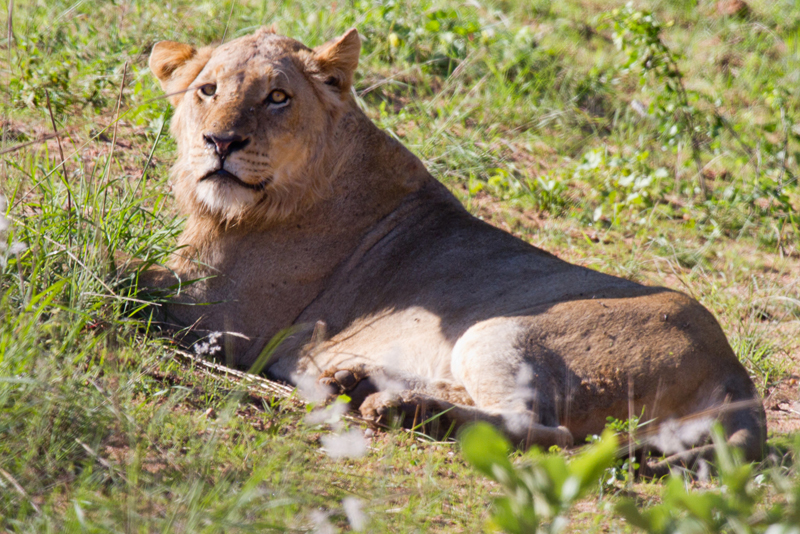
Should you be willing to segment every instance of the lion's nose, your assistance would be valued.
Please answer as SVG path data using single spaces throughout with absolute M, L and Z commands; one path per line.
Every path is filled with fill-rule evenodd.
M 205 140 L 209 145 L 213 145 L 217 154 L 223 159 L 227 157 L 231 153 L 244 148 L 249 143 L 249 139 L 243 137 L 238 135 L 228 136 L 217 135 L 212 133 L 208 133 L 203 136 Z

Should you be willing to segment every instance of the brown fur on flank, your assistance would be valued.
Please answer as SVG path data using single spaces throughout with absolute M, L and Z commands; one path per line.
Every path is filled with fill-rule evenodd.
M 761 456 L 766 433 L 764 414 L 753 383 L 731 349 L 717 321 L 703 306 L 680 292 L 645 286 L 567 263 L 471 216 L 404 146 L 377 128 L 360 110 L 350 91 L 361 43 L 355 29 L 315 50 L 264 29 L 213 49 L 161 42 L 155 46 L 149 64 L 176 106 L 171 130 L 178 143 L 178 158 L 173 170 L 174 193 L 188 221 L 170 271 L 153 271 L 148 274 L 151 286 L 170 286 L 176 280 L 201 280 L 183 287 L 176 302 L 166 307 L 165 320 L 201 331 L 228 331 L 224 345 L 230 363 L 248 367 L 277 332 L 294 325 L 295 331 L 268 362 L 269 375 L 295 383 L 308 376 L 352 394 L 364 416 L 380 420 L 392 409 L 409 414 L 450 409 L 444 417 L 458 425 L 474 420 L 490 421 L 520 444 L 564 445 L 602 431 L 608 416 L 626 420 L 630 389 L 635 411 L 660 422 L 715 410 L 730 402 L 739 409 L 717 411 L 732 444 L 742 447 L 750 460 Z

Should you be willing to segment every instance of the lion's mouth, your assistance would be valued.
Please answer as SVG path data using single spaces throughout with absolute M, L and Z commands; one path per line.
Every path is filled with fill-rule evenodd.
M 225 181 L 230 181 L 242 187 L 256 191 L 263 191 L 270 183 L 271 179 L 266 179 L 256 184 L 252 184 L 245 182 L 235 175 L 224 169 L 219 169 L 208 173 L 198 181 L 214 180 Z

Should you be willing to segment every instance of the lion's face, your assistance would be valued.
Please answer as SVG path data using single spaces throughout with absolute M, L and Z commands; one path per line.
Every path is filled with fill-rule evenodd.
M 262 221 L 284 217 L 324 190 L 325 168 L 331 164 L 330 131 L 350 98 L 349 89 L 361 46 L 355 30 L 313 51 L 300 43 L 267 30 L 262 30 L 214 49 L 195 50 L 192 46 L 169 42 L 155 44 L 150 61 L 151 69 L 161 81 L 176 108 L 171 129 L 178 142 L 178 160 L 173 170 L 173 184 L 177 199 L 188 213 L 203 212 L 227 224 L 254 218 Z

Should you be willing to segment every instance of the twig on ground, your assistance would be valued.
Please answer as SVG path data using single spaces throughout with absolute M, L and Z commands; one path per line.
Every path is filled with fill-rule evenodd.
M 154 154 L 162 135 L 165 123 L 166 123 L 165 116 L 163 113 L 161 117 L 162 121 L 158 132 L 154 142 L 143 170 L 142 175 L 133 192 L 134 196 L 138 190 L 140 185 L 143 185 L 148 169 L 152 161 Z
M 59 151 L 61 163 L 60 162 L 61 173 L 64 183 L 67 188 L 68 202 L 68 210 L 70 214 L 72 209 L 71 192 L 68 180 L 68 173 L 60 136 L 57 127 L 52 109 L 50 96 L 48 90 L 45 90 L 45 93 L 48 111 L 51 122 Z
M 67 226 L 68 246 L 72 249 L 73 220 L 72 219 L 72 194 L 69 182 L 67 168 L 61 141 L 52 109 L 49 91 L 45 90 L 47 106 L 55 138 L 56 138 L 60 157 L 61 176 L 67 191 Z
M 37 513 L 41 513 L 41 509 L 39 507 L 36 503 L 32 501 L 30 497 L 24 489 L 12 475 L 6 471 L 0 468 L 0 472 L 3 476 L 14 488 L 18 493 L 30 503 L 33 508 Z
M 236 0 L 231 1 L 231 5 L 222 38 L 221 44 L 224 44 L 227 34 L 234 7 L 236 3 Z
M 113 160 L 117 137 L 117 133 L 120 116 L 119 116 L 128 67 L 128 61 L 124 63 L 122 79 L 120 86 L 117 103 L 114 123 L 114 127 L 112 139 L 112 143 L 105 174 L 106 182 L 108 182 L 108 178 Z M 103 206 L 101 212 L 101 217 L 105 217 L 106 211 L 106 204 L 108 188 L 106 186 L 104 193 Z

